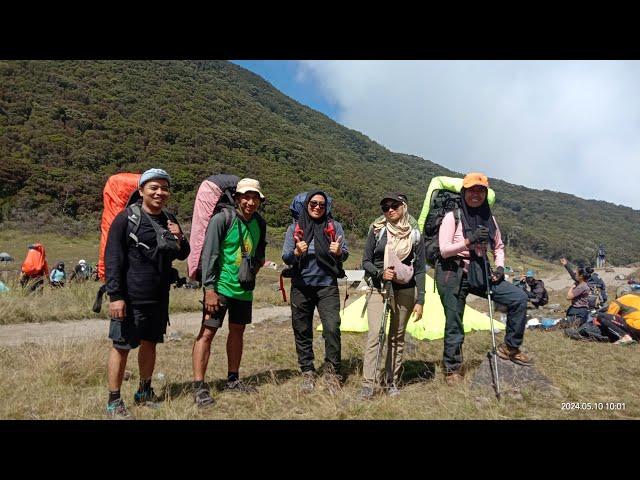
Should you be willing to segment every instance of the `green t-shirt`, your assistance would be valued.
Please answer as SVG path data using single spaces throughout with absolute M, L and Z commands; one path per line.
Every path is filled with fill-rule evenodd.
M 238 227 L 238 222 L 240 222 L 240 226 L 246 251 L 255 256 L 256 250 L 260 236 L 260 227 L 255 215 L 247 224 L 236 216 L 233 221 L 220 247 L 220 256 L 219 260 L 220 272 L 215 285 L 215 290 L 224 296 L 239 300 L 249 301 L 253 301 L 253 292 L 243 290 L 240 285 L 238 279 L 239 269 L 242 257 L 242 252 L 240 246 Z

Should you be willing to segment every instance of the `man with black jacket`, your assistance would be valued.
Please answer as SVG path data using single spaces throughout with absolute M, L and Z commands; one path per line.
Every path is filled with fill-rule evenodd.
M 528 297 L 528 301 L 537 309 L 541 306 L 548 304 L 548 293 L 542 280 L 535 279 L 534 276 L 535 272 L 532 270 L 528 270 L 526 274 L 521 278 L 521 282 L 528 286 L 529 290 L 525 287 L 524 290 Z
M 120 395 L 120 391 L 129 352 L 139 346 L 138 361 L 140 372 L 140 387 L 133 397 L 137 405 L 155 406 L 158 399 L 150 385 L 155 365 L 157 343 L 161 343 L 169 320 L 168 309 L 172 260 L 185 260 L 191 250 L 174 216 L 163 210 L 170 196 L 170 176 L 162 169 L 150 169 L 143 173 L 139 181 L 138 191 L 143 200 L 136 207 L 128 207 L 116 216 L 110 228 L 105 252 L 106 286 L 110 298 L 109 311 L 111 319 L 109 337 L 113 342 L 108 361 L 109 400 L 107 410 L 108 417 L 121 419 L 132 418 Z M 134 234 L 133 226 L 137 220 L 139 224 Z

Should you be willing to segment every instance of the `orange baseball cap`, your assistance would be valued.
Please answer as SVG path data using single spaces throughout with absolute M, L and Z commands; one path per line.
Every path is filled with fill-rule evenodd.
M 488 188 L 489 186 L 488 178 L 483 173 L 473 172 L 466 175 L 463 180 L 463 188 L 467 189 L 477 185 L 480 185 Z

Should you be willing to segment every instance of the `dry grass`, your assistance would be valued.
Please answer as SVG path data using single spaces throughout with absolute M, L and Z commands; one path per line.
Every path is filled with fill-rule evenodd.
M 334 397 L 321 389 L 307 396 L 298 392 L 299 376 L 292 333 L 289 318 L 281 318 L 247 327 L 241 375 L 245 379 L 257 385 L 260 393 L 248 396 L 221 392 L 226 372 L 225 329 L 215 338 L 207 377 L 216 401 L 215 407 L 202 411 L 194 407 L 190 391 L 191 373 L 191 347 L 196 331 L 180 332 L 182 340 L 159 345 L 156 372 L 165 373 L 164 381 L 154 380 L 156 391 L 167 396 L 159 410 L 136 407 L 131 409 L 138 419 L 627 419 L 640 417 L 640 350 L 635 346 L 626 347 L 570 341 L 559 332 L 527 331 L 525 338 L 525 349 L 534 356 L 539 371 L 550 379 L 560 392 L 559 396 L 546 396 L 534 390 L 523 390 L 521 399 L 506 397 L 498 403 L 490 391 L 471 390 L 469 379 L 484 357 L 491 341 L 488 332 L 476 332 L 467 335 L 464 349 L 465 361 L 471 370 L 465 383 L 450 388 L 443 382 L 441 369 L 442 341 L 422 342 L 408 339 L 402 395 L 394 398 L 378 397 L 368 402 L 360 402 L 356 396 L 360 386 L 364 335 L 343 333 L 342 362 L 347 377 L 343 391 Z M 50 346 L 27 345 L 0 349 L 1 378 L 0 393 L 3 399 L 0 409 L 1 419 L 103 419 L 106 396 L 106 361 L 109 343 L 106 339 Z M 594 408 L 597 402 L 623 402 L 625 410 L 562 410 L 562 402 L 590 403 Z M 135 351 L 131 356 L 128 367 L 133 373 L 132 379 L 124 383 L 122 390 L 125 401 L 132 406 L 138 377 Z M 324 353 L 323 338 L 316 333 L 314 344 L 317 368 Z

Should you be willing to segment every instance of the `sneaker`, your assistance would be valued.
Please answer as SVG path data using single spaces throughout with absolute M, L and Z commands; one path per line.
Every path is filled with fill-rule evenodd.
M 209 391 L 206 387 L 202 387 L 194 392 L 194 400 L 196 405 L 201 408 L 206 407 L 212 405 L 215 401 L 211 396 Z
M 234 381 L 227 381 L 224 388 L 224 391 L 252 394 L 259 391 L 254 387 L 245 383 L 239 379 L 238 379 Z
M 498 346 L 497 351 L 497 355 L 501 358 L 505 360 L 509 360 L 517 364 L 524 366 L 531 366 L 533 363 L 531 359 L 517 348 L 510 347 L 503 343 Z
M 392 397 L 400 395 L 400 391 L 395 383 L 390 383 L 387 387 L 385 391 L 388 396 Z
M 341 381 L 342 377 L 336 373 L 335 369 L 332 364 L 327 364 L 324 370 L 323 375 L 323 382 L 331 395 L 335 394 L 342 389 Z
M 374 394 L 374 390 L 372 387 L 368 386 L 363 386 L 358 395 L 358 397 L 362 400 L 369 400 L 373 398 Z
M 302 381 L 300 387 L 301 393 L 310 393 L 314 391 L 316 382 L 315 373 L 312 369 L 308 371 L 302 372 Z
M 112 419 L 119 420 L 133 420 L 134 418 L 132 414 L 128 410 L 125 405 L 123 400 L 120 398 L 116 400 L 107 404 L 107 416 Z
M 135 405 L 139 405 L 146 406 L 152 408 L 159 408 L 161 400 L 154 392 L 153 387 L 148 390 L 140 391 L 135 392 L 134 397 L 134 401 Z
M 453 386 L 460 383 L 464 380 L 464 376 L 458 371 L 452 371 L 446 375 L 445 379 L 448 386 Z

